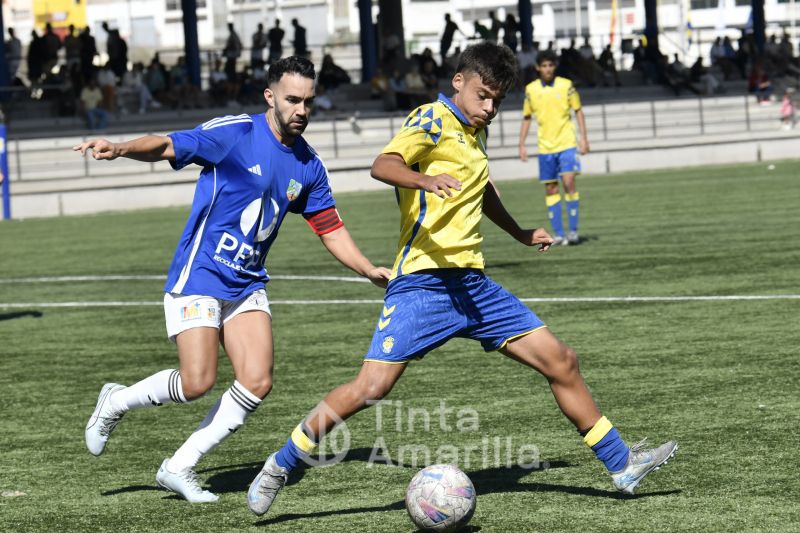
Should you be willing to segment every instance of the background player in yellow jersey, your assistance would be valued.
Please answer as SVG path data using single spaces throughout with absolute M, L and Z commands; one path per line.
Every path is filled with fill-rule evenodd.
M 485 127 L 496 114 L 507 90 L 515 84 L 517 68 L 515 57 L 507 47 L 485 42 L 466 48 L 452 82 L 454 97 L 439 96 L 438 100 L 412 111 L 401 129 L 372 165 L 372 177 L 397 187 L 401 214 L 401 234 L 392 276 L 369 350 L 355 380 L 333 389 L 295 429 L 282 449 L 270 456 L 248 490 L 248 504 L 253 513 L 262 514 L 268 510 L 290 473 L 334 426 L 387 395 L 412 359 L 420 359 L 455 336 L 479 341 L 486 351 L 496 351 L 544 374 L 560 408 L 610 472 L 615 488 L 631 494 L 642 479 L 673 455 L 678 445 L 673 441 L 651 450 L 628 447 L 608 420 L 601 415 L 581 375 L 575 351 L 560 341 L 527 306 L 484 274 L 480 226 L 483 214 L 521 243 L 546 252 L 554 241 L 544 229 L 522 229 L 505 209 L 489 180 Z
M 537 120 L 539 179 L 545 186 L 548 214 L 554 233 L 554 244 L 578 244 L 579 196 L 574 179 L 581 170 L 577 152 L 583 155 L 590 152 L 585 121 L 578 93 L 569 79 L 555 76 L 557 60 L 555 53 L 548 50 L 540 53 L 537 58 L 537 68 L 540 78 L 526 85 L 519 144 L 519 155 L 522 161 L 527 161 L 527 151 L 525 144 L 531 122 L 531 116 L 535 115 Z M 568 216 L 569 231 L 565 237 L 562 216 L 562 202 L 559 187 L 559 178 L 563 183 Z M 580 133 L 577 138 L 571 115 L 574 110 Z

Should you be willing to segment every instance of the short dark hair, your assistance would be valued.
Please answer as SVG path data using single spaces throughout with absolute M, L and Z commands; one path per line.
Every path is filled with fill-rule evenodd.
M 313 63 L 305 58 L 297 56 L 290 56 L 281 59 L 271 65 L 268 71 L 268 76 L 267 81 L 269 86 L 280 81 L 284 74 L 298 74 L 309 79 L 314 80 L 316 75 Z
M 514 86 L 517 80 L 518 67 L 516 58 L 510 48 L 504 45 L 499 45 L 495 43 L 486 41 L 468 46 L 460 55 L 459 61 L 456 71 L 462 73 L 473 73 L 479 75 L 483 83 L 504 93 Z
M 546 50 L 539 52 L 536 61 L 537 65 L 542 65 L 545 61 L 549 61 L 557 65 L 558 61 L 557 56 L 554 51 L 550 50 Z

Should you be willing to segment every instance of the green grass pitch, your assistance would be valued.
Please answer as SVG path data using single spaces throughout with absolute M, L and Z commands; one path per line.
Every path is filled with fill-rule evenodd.
M 602 409 L 630 444 L 647 435 L 653 444 L 675 438 L 682 446 L 675 460 L 643 482 L 636 499 L 616 495 L 604 470 L 558 410 L 543 377 L 497 354 L 484 354 L 477 344 L 456 339 L 411 366 L 388 399 L 401 401 L 402 428 L 396 430 L 396 407 L 384 409 L 382 430 L 377 433 L 374 409 L 350 420 L 351 452 L 340 465 L 311 469 L 292 479 L 269 514 L 259 519 L 246 510 L 245 491 L 267 454 L 281 446 L 296 423 L 329 389 L 355 375 L 381 308 L 381 304 L 273 305 L 276 359 L 274 391 L 245 426 L 197 467 L 205 485 L 222 496 L 217 504 L 193 506 L 156 488 L 154 477 L 160 462 L 181 444 L 232 378 L 229 362 L 221 358 L 218 385 L 211 395 L 193 404 L 131 412 L 117 429 L 103 457 L 90 457 L 83 444 L 83 427 L 104 381 L 129 383 L 177 363 L 175 349 L 166 339 L 160 306 L 65 308 L 36 307 L 41 302 L 160 301 L 162 281 L 8 282 L 30 277 L 164 274 L 188 211 L 184 208 L 0 223 L 0 303 L 30 303 L 29 307 L 0 307 L 0 531 L 274 531 L 413 532 L 402 504 L 406 485 L 416 471 L 407 447 L 480 449 L 484 439 L 535 445 L 547 469 L 496 468 L 493 448 L 487 466 L 473 456 L 465 469 L 476 485 L 478 500 L 471 531 L 677 531 L 800 530 L 798 428 L 800 404 L 800 299 L 645 302 L 551 302 L 530 304 L 558 336 L 578 350 L 584 375 Z M 583 244 L 541 254 L 517 244 L 486 220 L 483 225 L 487 273 L 521 297 L 780 295 L 800 293 L 800 162 L 778 162 L 773 171 L 763 164 L 581 178 Z M 373 261 L 388 265 L 394 257 L 399 220 L 392 191 L 339 195 L 339 209 L 356 241 Z M 349 275 L 324 249 L 299 217 L 288 218 L 267 263 L 272 274 Z M 381 290 L 362 283 L 275 280 L 268 285 L 272 301 L 382 299 Z M 546 223 L 543 193 L 538 185 L 524 181 L 498 184 L 509 210 L 526 226 Z M 445 418 L 447 430 L 434 417 L 427 431 L 419 415 L 408 428 L 409 410 L 433 412 L 441 400 L 456 410 Z M 396 465 L 367 465 L 366 459 L 379 437 Z M 478 418 L 458 432 L 458 409 Z

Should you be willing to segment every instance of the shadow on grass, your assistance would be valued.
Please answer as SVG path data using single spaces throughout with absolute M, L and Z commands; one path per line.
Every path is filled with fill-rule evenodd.
M 6 313 L 0 313 L 0 321 L 10 320 L 23 317 L 29 316 L 35 318 L 39 318 L 43 316 L 43 312 L 32 310 L 30 311 L 22 311 Z
M 623 500 L 678 494 L 680 490 L 652 492 L 633 496 L 625 495 L 613 490 L 600 490 L 595 488 L 539 483 L 521 483 L 522 479 L 534 473 L 556 468 L 570 468 L 570 464 L 564 461 L 554 461 L 535 468 L 524 468 L 519 466 L 492 468 L 468 472 L 478 494 L 534 492 L 557 492 L 575 495 Z M 404 499 L 383 505 L 366 506 L 308 513 L 288 513 L 257 522 L 255 525 L 262 526 L 307 518 L 316 518 L 373 512 L 384 512 L 404 509 L 405 505 Z M 371 448 L 359 448 L 351 451 L 342 461 L 366 461 L 372 453 Z M 288 485 L 296 483 L 305 475 L 305 469 L 299 469 L 292 473 Z M 415 470 L 418 468 L 391 461 L 393 466 Z M 257 473 L 257 468 L 246 482 L 250 482 Z M 468 531 L 479 531 L 481 527 L 473 526 Z M 222 475 L 236 474 L 235 470 Z M 241 490 L 241 484 L 237 490 Z
M 622 500 L 632 500 L 650 497 L 677 494 L 682 491 L 676 490 L 652 492 L 631 496 L 611 490 L 603 490 L 587 487 L 541 483 L 522 483 L 523 479 L 532 474 L 546 470 L 560 468 L 570 468 L 570 464 L 564 461 L 553 461 L 534 468 L 524 468 L 519 466 L 490 468 L 468 472 L 478 494 L 536 492 L 556 492 L 574 495 Z M 244 493 L 263 465 L 261 462 L 221 466 L 200 470 L 199 474 L 211 474 L 206 483 L 210 491 L 218 494 L 229 493 Z M 254 524 L 261 526 L 308 518 L 318 518 L 333 516 L 401 510 L 405 507 L 404 499 L 383 505 L 356 507 L 307 513 L 289 513 L 275 516 Z M 412 470 L 414 473 L 419 468 L 390 460 L 377 454 L 373 456 L 373 448 L 357 448 L 348 452 L 341 462 L 367 462 L 371 459 L 379 459 L 379 463 Z M 143 491 L 162 491 L 160 487 L 149 485 L 133 485 L 103 492 L 103 497 L 125 493 Z M 303 465 L 292 472 L 286 485 L 291 486 L 303 479 L 309 467 Z M 165 499 L 179 499 L 174 494 Z M 474 528 L 466 531 L 480 531 Z

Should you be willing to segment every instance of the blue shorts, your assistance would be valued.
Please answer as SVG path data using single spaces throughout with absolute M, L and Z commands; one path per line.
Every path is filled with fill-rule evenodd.
M 390 282 L 385 296 L 384 307 L 378 321 L 366 360 L 393 363 L 403 363 L 423 356 L 452 338 L 457 337 L 479 340 L 486 351 L 499 350 L 510 340 L 546 326 L 526 305 L 479 270 L 467 269 L 438 269 L 403 275 Z
M 569 173 L 581 173 L 581 166 L 577 152 L 577 148 L 574 147 L 557 153 L 543 154 L 538 154 L 539 170 L 539 181 L 544 182 L 550 182 L 559 180 L 562 174 Z

